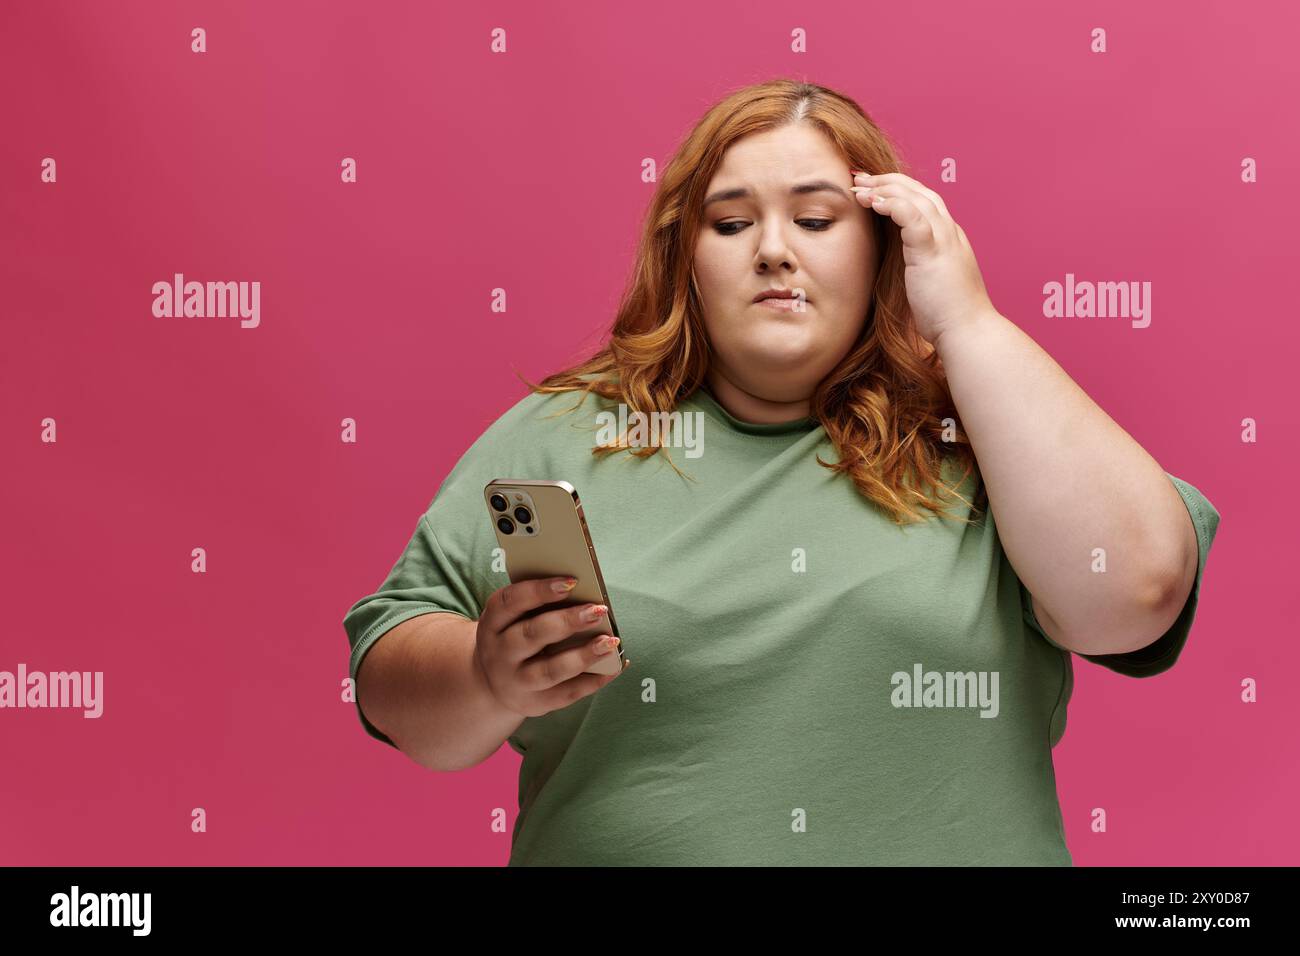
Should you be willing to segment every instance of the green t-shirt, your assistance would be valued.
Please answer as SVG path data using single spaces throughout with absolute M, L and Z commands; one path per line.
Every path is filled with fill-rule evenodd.
M 1005 557 L 990 513 L 970 527 L 946 518 L 900 527 L 815 459 L 838 460 L 823 428 L 813 420 L 763 425 L 741 422 L 701 388 L 678 406 L 697 428 L 677 430 L 671 459 L 695 481 L 680 476 L 662 456 L 592 455 L 602 412 L 619 407 L 593 394 L 573 413 L 547 418 L 577 403 L 579 393 L 528 394 L 492 425 L 461 458 L 418 521 L 407 547 L 377 591 L 357 601 L 344 617 L 354 679 L 367 650 L 394 625 L 417 615 L 445 609 L 476 620 L 488 596 L 510 580 L 492 566 L 497 544 L 481 492 L 490 479 L 561 479 L 578 490 L 630 665 L 610 685 L 564 708 L 523 722 L 507 743 L 523 757 L 510 865 L 1070 865 L 1050 751 L 1063 735 L 1073 681 L 1071 655 L 1048 640 L 1034 620 L 1028 592 Z M 1158 642 L 1136 653 L 1087 658 L 1125 675 L 1150 676 L 1172 667 L 1188 636 L 1219 514 L 1193 486 L 1169 475 L 1194 519 L 1200 554 L 1195 585 L 1180 619 Z M 956 482 L 962 471 L 950 462 L 943 479 Z M 973 501 L 974 472 L 960 488 Z M 951 513 L 964 518 L 970 510 L 954 500 Z M 364 717 L 364 730 L 391 745 Z

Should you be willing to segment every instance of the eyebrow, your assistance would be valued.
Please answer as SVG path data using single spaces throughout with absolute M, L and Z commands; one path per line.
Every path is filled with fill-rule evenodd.
M 825 191 L 833 192 L 845 199 L 851 201 L 851 197 L 842 187 L 825 180 L 816 180 L 796 185 L 790 189 L 790 195 L 800 195 L 814 192 Z M 744 186 L 715 192 L 705 199 L 703 206 L 706 207 L 713 203 L 728 200 L 753 197 L 753 192 Z

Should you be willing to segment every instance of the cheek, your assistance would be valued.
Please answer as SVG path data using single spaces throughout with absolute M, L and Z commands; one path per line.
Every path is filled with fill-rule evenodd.
M 737 289 L 744 281 L 747 259 L 737 259 L 732 249 L 715 250 L 698 250 L 693 263 L 698 291 L 705 304 L 713 311 L 727 312 L 733 309 L 738 295 Z
M 738 264 L 744 261 L 744 255 L 735 244 L 729 245 L 718 241 L 720 238 L 710 230 L 708 234 L 702 235 L 698 241 L 694 258 L 694 266 L 697 277 L 702 284 L 716 285 L 732 281 Z
M 803 261 L 810 274 L 814 276 L 817 289 L 825 296 L 832 296 L 839 302 L 855 302 L 867 295 L 867 283 L 872 266 L 870 258 L 870 248 L 864 237 L 846 234 L 832 242 L 823 243 L 805 255 Z

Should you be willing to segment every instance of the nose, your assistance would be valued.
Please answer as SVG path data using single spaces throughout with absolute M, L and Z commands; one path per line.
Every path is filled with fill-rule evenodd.
M 794 256 L 779 217 L 773 217 L 762 227 L 758 247 L 756 251 L 756 263 L 761 273 L 771 268 L 794 270 L 795 266 Z

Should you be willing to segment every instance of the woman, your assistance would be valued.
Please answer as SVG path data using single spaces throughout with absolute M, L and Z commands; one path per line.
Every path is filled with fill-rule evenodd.
M 679 149 L 655 192 L 634 276 L 605 348 L 587 362 L 545 379 L 478 438 L 444 482 L 386 581 L 346 613 L 353 678 L 369 659 L 357 706 L 365 731 L 439 770 L 473 766 L 507 741 L 523 758 L 510 864 L 1069 864 L 1050 751 L 1064 732 L 1074 652 L 1125 675 L 1148 676 L 1172 667 L 1187 637 L 1218 513 L 1194 487 L 1168 474 L 989 301 L 970 245 L 937 194 L 903 173 L 888 140 L 854 101 L 816 85 L 780 80 L 737 91 L 712 108 Z M 579 649 L 547 662 L 535 652 L 579 628 L 578 609 L 554 610 L 551 580 L 508 585 L 481 493 L 491 478 L 565 479 L 579 491 L 631 666 L 614 676 L 583 674 L 598 649 Z M 671 441 L 597 440 L 604 422 L 622 413 L 678 411 L 701 424 L 694 454 Z

